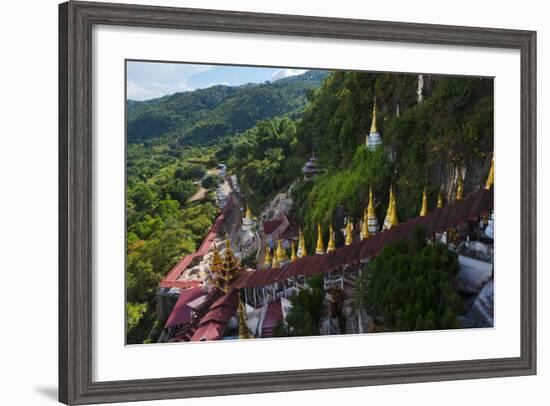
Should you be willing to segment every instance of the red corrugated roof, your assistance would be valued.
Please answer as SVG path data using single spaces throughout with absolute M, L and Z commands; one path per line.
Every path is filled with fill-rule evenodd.
M 205 294 L 200 286 L 181 291 L 179 298 L 176 303 L 165 324 L 165 328 L 167 328 L 186 323 L 191 321 L 192 311 L 192 308 L 186 305 L 201 296 Z
M 283 316 L 281 300 L 280 298 L 269 303 L 266 312 L 265 317 L 262 324 L 262 330 L 261 337 L 273 337 L 273 330 L 279 322 L 279 321 L 283 320 Z
M 178 280 L 181 275 L 196 257 L 201 257 L 208 253 L 222 225 L 226 215 L 233 202 L 231 194 L 222 212 L 215 221 L 207 234 L 203 240 L 200 247 L 197 251 L 182 258 L 179 263 L 173 267 L 159 284 L 160 288 L 171 288 L 175 287 L 180 288 L 184 288 L 195 287 L 201 284 L 201 282 L 195 281 L 182 281 Z
M 428 234 L 441 232 L 450 227 L 463 226 L 478 220 L 480 216 L 487 216 L 493 208 L 493 188 L 489 190 L 483 189 L 470 195 L 462 200 L 455 201 L 440 209 L 436 209 L 424 217 L 418 217 L 397 225 L 388 230 L 378 233 L 364 241 L 356 241 L 352 245 L 339 248 L 333 253 L 322 255 L 307 256 L 277 269 L 258 270 L 242 274 L 238 276 L 232 286 L 236 289 L 263 286 L 295 276 L 302 275 L 306 276 L 338 270 L 348 265 L 357 264 L 364 259 L 371 258 L 377 254 L 387 245 L 398 241 L 409 236 L 415 225 L 420 224 L 425 226 Z
M 191 338 L 191 341 L 212 340 L 218 340 L 222 338 L 224 334 L 228 323 L 235 313 L 238 305 L 238 292 L 234 292 L 222 296 L 214 302 L 207 313 L 202 318 L 197 329 Z

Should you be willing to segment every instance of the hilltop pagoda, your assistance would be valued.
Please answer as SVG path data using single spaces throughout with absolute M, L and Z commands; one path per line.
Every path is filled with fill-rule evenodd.
M 310 159 L 309 159 L 303 167 L 302 170 L 304 176 L 304 180 L 308 180 L 313 178 L 318 174 L 322 173 L 323 169 L 318 165 L 317 160 L 317 159 L 313 153 Z
M 366 144 L 369 150 L 374 150 L 382 145 L 382 139 L 377 127 L 377 113 L 376 98 L 373 105 L 372 121 L 369 135 L 366 138 Z
M 245 212 L 245 216 L 242 221 L 242 230 L 245 231 L 249 231 L 253 228 L 256 223 L 254 219 L 250 210 L 249 206 L 247 204 Z

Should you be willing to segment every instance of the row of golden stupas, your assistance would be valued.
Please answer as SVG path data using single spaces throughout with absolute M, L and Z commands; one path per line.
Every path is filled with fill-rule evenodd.
M 269 248 L 266 251 L 263 266 L 265 268 L 278 268 L 297 259 L 307 255 L 304 236 L 301 229 L 299 233 L 298 251 L 296 251 L 294 242 L 291 242 L 291 253 L 290 260 L 282 244 L 281 240 L 278 241 L 277 247 L 272 254 Z M 373 192 L 371 187 L 369 191 L 369 202 L 367 207 L 364 212 L 362 220 L 360 223 L 360 240 L 368 239 L 368 238 L 379 231 L 378 221 L 375 213 Z M 382 231 L 387 230 L 398 224 L 396 194 L 392 184 L 389 191 L 389 202 L 388 207 L 382 228 Z M 335 240 L 335 234 L 332 224 L 329 227 L 329 239 L 326 248 L 324 243 L 321 225 L 317 223 L 317 240 L 315 254 L 321 255 L 330 253 L 336 251 Z M 348 218 L 345 228 L 345 246 L 351 245 L 354 241 L 353 236 L 353 225 L 351 219 Z M 425 187 L 422 194 L 421 206 L 419 216 L 422 217 L 428 215 L 428 199 Z M 494 182 L 494 158 L 491 162 L 489 174 L 485 185 L 485 189 L 490 189 Z M 459 200 L 463 199 L 463 179 L 459 177 L 456 190 L 455 199 Z M 438 209 L 443 208 L 443 196 L 441 190 L 438 195 L 437 204 Z

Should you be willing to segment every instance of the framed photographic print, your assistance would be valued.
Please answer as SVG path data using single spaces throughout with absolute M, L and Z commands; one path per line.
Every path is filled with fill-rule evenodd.
M 98 3 L 72 2 L 60 4 L 60 334 L 60 402 L 75 404 L 237 394 L 535 374 L 536 153 L 535 32 L 525 31 Z

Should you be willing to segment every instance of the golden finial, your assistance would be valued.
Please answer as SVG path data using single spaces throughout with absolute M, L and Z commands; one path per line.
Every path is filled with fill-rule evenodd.
M 463 198 L 463 181 L 461 175 L 458 180 L 458 182 L 456 194 L 456 200 L 462 200 Z
M 346 232 L 345 245 L 348 246 L 352 244 L 353 242 L 353 238 L 352 231 L 353 227 L 352 225 L 351 218 L 348 217 L 348 220 L 346 226 Z
M 289 260 L 285 249 L 283 248 L 281 238 L 280 240 L 279 238 L 278 243 L 276 254 L 278 262 L 282 263 Z
M 291 243 L 291 256 L 290 261 L 293 262 L 297 260 L 296 250 L 295 249 L 295 244 L 293 240 Z
M 213 249 L 213 253 L 210 270 L 213 273 L 221 271 L 222 267 L 222 259 L 217 249 L 215 243 Z
M 377 113 L 376 98 L 374 98 L 373 108 L 372 117 L 372 122 L 370 132 L 371 134 L 376 133 L 378 132 L 377 127 Z
M 305 244 L 305 241 L 302 230 L 300 227 L 299 234 L 298 254 L 299 255 L 297 256 L 301 258 L 307 256 L 307 252 Z
M 327 253 L 334 252 L 335 250 L 334 233 L 332 225 L 330 225 L 329 228 L 329 239 L 327 247 Z
M 442 208 L 443 206 L 443 197 L 441 189 L 438 194 L 437 206 L 438 208 Z
M 251 220 L 252 218 L 252 214 L 248 205 L 247 204 L 246 209 L 245 217 L 247 220 Z
M 323 236 L 322 238 L 321 227 L 319 223 L 317 226 L 317 242 L 315 254 L 321 255 L 325 253 L 324 247 Z
M 426 189 L 424 187 L 422 198 L 422 205 L 420 213 L 420 217 L 423 217 L 427 215 L 428 213 L 428 205 Z
M 239 295 L 238 309 L 239 331 L 239 339 L 250 339 L 251 337 L 249 329 L 248 329 L 246 312 L 246 308 Z
M 398 223 L 397 213 L 396 206 L 396 202 L 395 193 L 392 193 L 392 202 L 391 207 L 390 220 L 391 226 L 397 225 Z
M 272 260 L 269 246 L 266 247 L 266 252 L 264 260 L 264 265 L 267 269 L 268 268 L 271 266 L 271 262 Z
M 489 174 L 486 182 L 485 189 L 488 190 L 491 188 L 494 183 L 494 155 L 491 161 L 491 162 Z
M 234 255 L 231 247 L 231 243 L 228 238 L 226 241 L 226 247 L 224 252 L 223 269 L 226 282 L 229 282 L 237 273 L 239 269 L 239 263 Z

